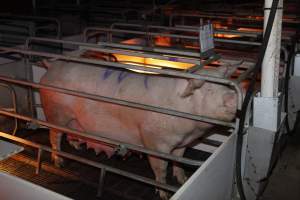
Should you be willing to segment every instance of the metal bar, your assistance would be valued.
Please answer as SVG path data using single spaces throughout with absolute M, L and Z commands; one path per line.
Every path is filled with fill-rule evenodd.
M 263 43 L 259 42 L 245 41 L 241 40 L 232 40 L 226 39 L 214 38 L 214 41 L 219 42 L 226 43 L 241 44 L 251 45 L 255 46 L 259 46 Z
M 193 17 L 204 18 L 208 18 L 213 19 L 211 18 L 220 19 L 229 19 L 245 21 L 250 21 L 259 22 L 263 21 L 263 16 L 258 16 L 261 18 L 254 18 L 240 17 L 234 16 L 231 14 L 230 14 L 227 16 L 223 14 L 223 17 L 222 15 L 206 14 L 202 14 L 182 13 L 174 13 L 170 15 L 169 25 L 173 23 L 173 19 L 175 16 L 178 17 Z M 286 23 L 299 23 L 299 21 L 291 21 L 288 19 L 284 18 L 283 21 Z M 251 15 L 251 13 L 248 14 Z
M 102 168 L 100 172 L 99 183 L 97 193 L 97 197 L 102 197 L 103 191 L 104 182 L 106 173 L 106 171 L 104 167 L 103 170 Z
M 123 33 L 128 33 L 140 35 L 146 35 L 147 33 L 147 32 L 143 31 L 124 30 L 120 29 L 113 29 L 105 28 L 93 27 L 89 27 L 84 30 L 84 36 L 87 37 L 87 33 L 90 31 L 101 31 L 106 32 Z M 186 36 L 175 34 L 162 33 L 152 32 L 148 32 L 148 33 L 151 36 L 165 36 L 175 38 L 187 39 L 196 40 L 198 39 L 198 37 L 192 36 Z
M 205 59 L 202 63 L 201 61 L 201 65 L 198 65 L 194 67 L 189 68 L 187 71 L 187 72 L 192 73 L 193 73 L 204 67 L 204 66 L 209 64 L 214 61 L 216 61 L 222 57 L 218 55 L 214 55 L 216 56 L 211 57 L 206 60 Z
M 188 51 L 184 49 L 184 52 L 182 49 L 181 51 L 179 50 L 165 48 L 151 47 L 151 48 L 149 47 L 133 45 L 128 45 L 116 43 L 104 42 L 98 42 L 97 44 L 100 46 L 114 47 L 119 48 L 129 49 L 133 50 L 137 50 L 150 51 L 158 53 L 165 53 L 177 55 L 181 55 L 186 56 L 199 58 L 202 55 L 198 52 L 194 51 Z
M 188 63 L 200 65 L 201 63 L 199 57 L 196 61 L 196 59 L 185 58 L 177 57 L 176 58 L 165 55 L 164 56 L 157 54 L 151 54 L 143 52 L 137 52 L 127 51 L 115 49 L 110 49 L 98 47 L 97 48 L 93 47 L 82 47 L 79 49 L 87 50 L 102 51 L 102 52 L 119 54 L 131 56 L 136 56 L 146 58 L 154 58 L 156 59 L 169 61 L 180 62 Z
M 177 111 L 160 107 L 151 106 L 134 102 L 127 101 L 103 96 L 95 95 L 87 93 L 75 91 L 57 87 L 49 86 L 50 85 L 37 84 L 32 82 L 19 80 L 3 76 L 0 76 L 0 80 L 16 84 L 27 86 L 38 89 L 44 89 L 53 91 L 70 95 L 74 96 L 81 97 L 97 101 L 102 101 L 106 102 L 134 108 L 142 109 L 164 114 L 180 117 L 193 120 L 216 124 L 229 127 L 235 127 L 235 124 L 231 122 L 228 122 L 202 116 L 190 114 L 188 113 Z
M 103 164 L 93 161 L 77 156 L 62 151 L 54 150 L 49 147 L 35 143 L 32 142 L 24 139 L 1 132 L 0 133 L 0 137 L 6 138 L 26 145 L 31 147 L 40 148 L 44 151 L 51 152 L 49 153 L 54 153 L 62 157 L 77 161 L 100 169 L 105 169 L 106 171 L 114 173 L 134 180 L 138 181 L 164 189 L 170 191 L 175 192 L 179 189 L 177 187 L 173 186 L 163 183 L 158 182 L 152 179 L 141 176 L 128 172 L 119 169 Z
M 188 32 L 199 34 L 199 27 L 197 26 L 192 26 L 176 25 L 175 27 L 165 26 L 148 25 L 147 27 L 151 29 L 152 28 L 154 29 L 179 31 Z M 214 33 L 217 34 L 228 34 L 245 36 L 250 37 L 257 37 L 262 35 L 262 31 L 260 32 L 251 32 L 235 30 L 223 29 L 214 28 Z M 115 26 L 119 26 L 138 27 L 142 27 L 144 26 L 139 24 L 121 23 L 115 23 L 111 25 L 112 30 Z
M 26 46 L 28 46 L 31 41 L 51 42 L 55 43 L 68 44 L 76 45 L 80 46 L 81 49 L 87 49 L 100 51 L 108 53 L 117 53 L 126 55 L 143 57 L 154 58 L 170 61 L 170 60 L 174 60 L 176 59 L 172 56 L 173 57 L 167 56 L 168 55 L 163 56 L 156 54 L 151 54 L 143 52 L 135 52 L 126 50 L 118 49 L 109 49 L 102 47 L 98 44 L 94 44 L 78 42 L 70 41 L 45 38 L 32 37 L 27 39 Z M 199 54 L 197 54 L 197 60 L 195 59 L 189 58 L 185 58 L 177 57 L 175 62 L 183 62 L 195 64 L 200 64 Z M 124 47 L 128 47 L 130 45 L 121 45 Z M 189 57 L 189 53 L 184 53 L 188 55 Z M 141 49 L 146 49 L 142 47 L 141 47 Z
M 127 143 L 124 143 L 119 141 L 104 137 L 92 134 L 93 133 L 86 133 L 71 129 L 67 127 L 57 125 L 44 121 L 29 117 L 5 111 L 6 110 L 0 109 L 0 114 L 18 118 L 18 119 L 42 125 L 50 128 L 59 130 L 65 133 L 69 133 L 73 134 L 77 136 L 83 137 L 94 140 L 98 141 L 115 146 L 119 146 L 122 145 L 122 147 L 132 150 L 137 151 L 162 158 L 164 159 L 171 160 L 177 162 L 194 166 L 199 166 L 203 164 L 203 161 L 198 161 L 186 158 L 174 156 L 166 153 L 160 152 L 154 150 L 146 149 L 145 147 Z
M 249 77 L 249 76 L 252 72 L 255 66 L 256 65 L 253 65 L 250 67 L 244 72 L 235 80 L 237 82 L 235 83 L 240 83 L 244 80 Z
M 42 163 L 41 158 L 43 151 L 42 147 L 41 149 L 40 147 L 38 150 L 37 162 L 36 165 L 36 169 L 35 174 L 39 174 L 40 173 L 41 165 Z

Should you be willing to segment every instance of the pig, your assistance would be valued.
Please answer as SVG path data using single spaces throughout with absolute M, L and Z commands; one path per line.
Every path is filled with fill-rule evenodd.
M 199 80 L 188 80 L 183 78 L 137 73 L 127 70 L 105 68 L 79 63 L 63 61 L 45 62 L 48 68 L 47 73 L 41 78 L 41 84 L 62 88 L 134 102 L 176 110 L 226 121 L 233 121 L 237 108 L 237 94 L 233 89 L 227 86 Z M 45 89 L 40 89 L 41 101 L 47 120 L 52 123 L 80 131 L 128 143 L 142 146 L 149 149 L 178 156 L 183 156 L 186 147 L 215 126 L 211 124 L 144 110 L 136 109 L 100 101 L 96 101 L 60 93 Z M 101 143 L 69 135 L 68 140 L 78 149 L 80 144 L 86 142 L 88 147 L 95 149 L 96 154 L 103 151 L 109 156 L 113 155 L 114 149 Z M 155 176 L 155 180 L 162 183 L 166 183 L 167 161 L 153 156 L 147 156 Z M 227 66 L 223 66 L 213 70 L 200 70 L 195 73 L 219 77 L 226 77 L 234 72 Z M 54 129 L 50 129 L 50 142 L 54 150 L 61 150 L 61 142 L 63 133 Z M 173 174 L 179 183 L 183 184 L 187 178 L 182 168 L 175 164 L 173 168 Z M 63 159 L 54 153 L 52 155 L 55 165 L 62 166 Z M 161 199 L 168 199 L 168 193 L 162 190 L 158 190 Z

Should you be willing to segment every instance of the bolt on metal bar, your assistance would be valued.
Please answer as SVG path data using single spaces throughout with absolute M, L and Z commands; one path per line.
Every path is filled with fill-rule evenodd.
M 33 118 L 26 116 L 5 111 L 5 110 L 0 109 L 0 114 L 12 117 L 15 117 L 21 120 L 22 120 L 42 125 L 51 128 L 59 130 L 63 132 L 74 134 L 74 135 L 98 141 L 115 146 L 119 146 L 122 145 L 122 147 L 135 151 L 137 151 L 169 160 L 193 166 L 199 166 L 203 164 L 203 161 L 199 161 L 181 157 L 175 156 L 169 154 L 148 149 L 142 146 L 121 142 L 116 140 L 96 135 L 95 135 L 91 133 L 87 133 L 71 129 L 67 127 L 54 124 L 44 121 Z
M 177 187 L 173 186 L 163 183 L 158 182 L 150 178 L 148 178 L 138 175 L 122 170 L 113 167 L 100 163 L 93 161 L 68 153 L 62 151 L 54 150 L 47 146 L 35 143 L 21 138 L 14 136 L 1 132 L 0 133 L 0 137 L 1 137 L 24 144 L 28 146 L 34 147 L 39 149 L 39 148 L 47 152 L 54 153 L 62 157 L 77 161 L 81 163 L 89 165 L 99 169 L 104 169 L 108 172 L 109 172 L 123 176 L 131 179 L 155 186 L 162 189 L 174 192 L 175 192 L 179 189 Z
M 242 105 L 243 98 L 242 94 L 241 89 L 237 83 L 231 80 L 225 78 L 221 78 L 189 73 L 181 72 L 173 70 L 159 69 L 143 67 L 142 66 L 130 65 L 113 62 L 104 61 L 100 60 L 96 60 L 81 58 L 71 56 L 61 55 L 50 53 L 46 53 L 34 51 L 24 50 L 14 48 L 0 47 L 0 52 L 1 50 L 6 51 L 10 51 L 23 54 L 26 55 L 32 55 L 46 57 L 54 58 L 64 60 L 72 61 L 82 63 L 97 65 L 101 65 L 105 67 L 119 68 L 124 69 L 139 70 L 143 70 L 143 71 L 155 73 L 178 77 L 189 79 L 195 79 L 202 80 L 215 83 L 223 84 L 227 85 L 232 86 L 237 93 L 238 97 L 238 109 L 240 109 Z

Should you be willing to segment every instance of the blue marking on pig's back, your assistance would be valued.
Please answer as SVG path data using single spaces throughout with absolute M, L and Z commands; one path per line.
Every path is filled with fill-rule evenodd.
M 125 71 L 119 71 L 111 69 L 106 69 L 104 72 L 102 79 L 103 80 L 105 80 L 109 78 L 114 72 L 118 72 L 119 74 L 117 79 L 117 83 L 119 84 L 124 80 L 129 77 L 132 73 Z M 147 75 L 143 75 L 139 74 L 139 75 L 144 77 L 144 86 L 147 90 L 149 88 L 149 84 L 148 81 L 149 77 Z

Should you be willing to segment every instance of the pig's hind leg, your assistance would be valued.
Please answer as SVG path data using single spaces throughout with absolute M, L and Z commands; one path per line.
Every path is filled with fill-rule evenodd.
M 54 129 L 50 129 L 49 138 L 50 136 L 50 142 L 53 150 L 58 151 L 62 150 L 61 149 L 61 145 L 62 135 L 64 135 L 60 132 Z M 54 163 L 56 167 L 62 167 L 63 165 L 63 158 L 59 157 L 56 153 L 53 152 L 51 155 L 51 158 Z
M 173 176 L 176 177 L 177 181 L 181 184 L 184 184 L 187 179 L 187 178 L 185 174 L 184 169 L 182 168 L 180 163 L 178 163 L 174 162 L 173 165 Z M 177 148 L 172 151 L 172 155 L 180 157 L 183 157 L 183 155 L 185 151 L 186 148 Z

